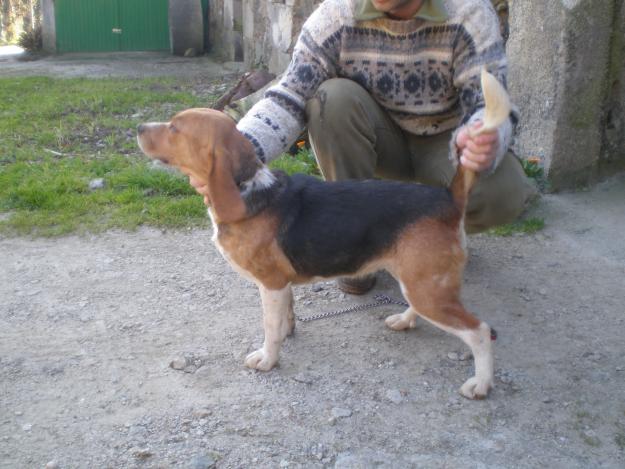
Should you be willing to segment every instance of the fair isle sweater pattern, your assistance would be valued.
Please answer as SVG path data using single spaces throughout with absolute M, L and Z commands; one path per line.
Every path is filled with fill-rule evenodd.
M 301 133 L 306 123 L 306 103 L 324 80 L 336 77 L 352 79 L 366 89 L 404 131 L 421 136 L 439 134 L 481 117 L 484 103 L 479 80 L 481 70 L 484 66 L 505 85 L 507 70 L 506 58 L 496 15 L 489 0 L 444 0 L 449 17 L 445 23 L 429 22 L 421 18 L 399 21 L 384 17 L 366 21 L 355 21 L 354 16 L 359 0 L 325 0 L 305 22 L 293 52 L 292 60 L 278 84 L 269 89 L 264 96 L 238 123 L 237 127 L 252 143 L 260 160 L 269 161 L 287 149 Z M 496 164 L 509 147 L 513 125 L 509 122 L 500 129 L 500 147 Z

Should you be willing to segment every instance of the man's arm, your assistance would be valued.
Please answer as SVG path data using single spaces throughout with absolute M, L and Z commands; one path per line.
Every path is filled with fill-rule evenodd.
M 459 153 L 461 164 L 475 171 L 488 173 L 493 172 L 507 151 L 512 140 L 513 130 L 512 117 L 496 130 L 472 139 L 467 128 L 480 126 L 484 110 L 484 100 L 480 84 L 480 73 L 484 67 L 490 72 L 506 87 L 507 64 L 503 42 L 500 33 L 498 18 L 490 5 L 481 4 L 479 8 L 467 1 L 467 7 L 463 17 L 462 28 L 458 33 L 457 46 L 454 52 L 454 85 L 459 91 L 463 115 L 460 128 L 453 134 L 451 145 L 454 151 Z
M 290 147 L 306 126 L 306 103 L 314 94 L 322 82 L 336 75 L 335 66 L 338 56 L 341 15 L 345 15 L 345 2 L 325 0 L 304 24 L 294 50 L 290 64 L 278 84 L 267 91 L 264 98 L 253 106 L 236 126 L 252 143 L 259 158 L 267 163 Z

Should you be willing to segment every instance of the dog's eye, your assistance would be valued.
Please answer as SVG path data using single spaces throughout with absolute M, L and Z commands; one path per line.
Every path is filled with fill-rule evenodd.
M 178 131 L 178 129 L 174 126 L 175 125 L 170 123 L 169 126 L 169 130 L 173 133 L 179 132 Z

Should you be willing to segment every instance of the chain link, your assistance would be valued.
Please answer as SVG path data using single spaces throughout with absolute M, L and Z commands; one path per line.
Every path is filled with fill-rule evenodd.
M 393 304 L 407 307 L 409 305 L 402 301 L 396 300 L 382 294 L 378 294 L 374 296 L 375 302 L 359 305 L 357 305 L 338 310 L 325 312 L 315 315 L 304 317 L 296 317 L 297 320 L 301 322 L 308 322 L 341 315 L 348 313 L 367 310 L 386 305 Z

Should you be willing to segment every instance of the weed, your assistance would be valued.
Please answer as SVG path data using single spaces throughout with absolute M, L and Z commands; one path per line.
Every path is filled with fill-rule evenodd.
M 526 175 L 530 178 L 538 180 L 543 178 L 544 173 L 544 169 L 540 164 L 540 159 L 533 157 L 531 157 L 526 159 L 522 159 L 521 162 L 523 168 Z

